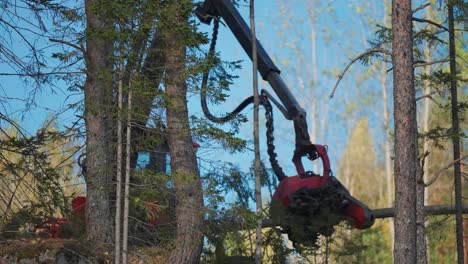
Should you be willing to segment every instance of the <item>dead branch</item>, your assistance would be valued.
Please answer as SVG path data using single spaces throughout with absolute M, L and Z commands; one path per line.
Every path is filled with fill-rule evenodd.
M 28 73 L 8 73 L 0 72 L 0 76 L 10 76 L 29 77 L 39 77 L 49 75 L 58 75 L 77 74 L 84 74 L 84 72 L 80 71 L 76 71 L 64 72 L 58 71 L 56 72 L 46 72 Z
M 335 92 L 338 86 L 344 75 L 348 70 L 352 64 L 353 64 L 360 59 L 370 54 L 377 53 L 383 53 L 391 56 L 392 55 L 391 51 L 388 50 L 383 48 L 372 48 L 374 49 L 369 49 L 362 53 L 357 56 L 350 61 L 338 77 L 338 79 L 330 95 L 329 94 L 329 99 L 333 98 Z
M 436 91 L 433 91 L 428 94 L 423 95 L 418 97 L 416 97 L 415 101 L 418 101 L 425 98 L 433 99 L 432 96 L 433 95 L 441 92 L 438 90 L 434 90 Z
M 422 155 L 420 159 L 421 160 L 421 164 L 420 166 L 421 170 L 420 170 L 421 172 L 418 178 L 418 184 L 423 182 L 424 172 L 425 174 L 423 167 L 424 169 L 426 158 L 429 156 L 430 152 L 426 151 L 422 154 Z
M 412 11 L 413 14 L 416 13 L 416 12 L 421 10 L 431 5 L 431 3 L 429 2 L 427 3 L 426 3 L 416 8 Z
M 434 175 L 430 181 L 424 185 L 427 187 L 434 183 L 441 174 L 448 169 L 458 162 L 467 158 L 468 156 L 468 154 L 466 154 L 458 159 L 451 162 L 445 166 L 440 170 L 436 173 Z
M 447 31 L 450 31 L 447 28 L 442 25 L 435 22 L 431 20 L 420 18 L 412 17 L 412 20 L 416 22 L 427 23 L 435 26 L 439 28 L 443 29 Z
M 442 59 L 444 60 L 440 60 L 429 62 L 419 62 L 414 64 L 413 66 L 414 68 L 419 67 L 420 67 L 436 64 L 448 62 L 451 60 L 449 59 Z
M 84 48 L 75 44 L 62 40 L 49 38 L 49 41 L 63 44 L 74 48 L 80 51 L 84 54 L 86 54 L 86 52 Z

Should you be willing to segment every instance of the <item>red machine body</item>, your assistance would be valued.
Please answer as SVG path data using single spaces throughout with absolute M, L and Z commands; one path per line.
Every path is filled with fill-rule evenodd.
M 326 149 L 323 145 L 310 145 L 310 149 L 306 149 L 301 153 L 295 153 L 293 161 L 299 174 L 298 176 L 287 177 L 281 181 L 272 198 L 271 214 L 274 222 L 284 228 L 291 241 L 297 245 L 297 243 L 313 247 L 318 235 L 330 235 L 333 231 L 333 226 L 344 220 L 349 220 L 354 227 L 360 229 L 370 228 L 374 222 L 374 216 L 371 210 L 365 205 L 352 196 L 349 192 L 335 177 L 331 176 L 330 164 Z M 309 153 L 316 153 L 321 158 L 324 170 L 322 176 L 304 171 L 300 158 Z M 318 157 L 309 157 L 313 159 Z
M 35 226 L 34 229 L 36 233 L 41 233 L 45 234 L 49 238 L 59 238 L 62 230 L 62 226 L 70 220 L 67 218 L 58 218 L 52 217 L 48 219 Z M 78 196 L 71 201 L 73 214 L 78 216 L 84 219 L 85 215 L 86 197 L 82 196 Z
M 330 235 L 333 231 L 333 226 L 344 220 L 351 220 L 353 226 L 357 228 L 367 228 L 373 225 L 374 219 L 372 212 L 368 207 L 350 195 L 349 191 L 336 178 L 331 175 L 330 164 L 325 146 L 312 144 L 308 132 L 306 112 L 296 99 L 280 75 L 280 71 L 258 40 L 256 42 L 257 47 L 256 54 L 252 54 L 252 32 L 234 5 L 231 0 L 205 0 L 195 12 L 201 23 L 209 24 L 213 21 L 213 35 L 208 57 L 214 55 L 220 16 L 230 29 L 242 47 L 251 59 L 256 57 L 258 62 L 258 69 L 263 79 L 269 83 L 279 100 L 263 89 L 259 97 L 261 103 L 265 110 L 267 131 L 267 149 L 272 169 L 280 183 L 273 197 L 270 211 L 273 222 L 281 227 L 289 235 L 289 239 L 296 245 L 314 246 L 318 235 Z M 293 160 L 299 175 L 290 177 L 286 176 L 276 160 L 273 132 L 273 114 L 270 101 L 274 103 L 286 119 L 293 122 L 295 134 L 295 148 Z M 217 123 L 224 123 L 231 119 L 238 114 L 248 105 L 254 101 L 253 96 L 247 98 L 231 112 L 222 117 L 217 117 L 210 113 L 207 106 L 206 93 L 209 71 L 202 77 L 201 100 L 202 109 L 208 119 Z M 305 171 L 301 160 L 306 155 L 311 161 L 321 157 L 324 170 L 322 175 L 318 175 Z
M 35 226 L 35 232 L 38 233 L 45 233 L 48 239 L 49 238 L 59 238 L 61 234 L 61 226 L 65 224 L 69 220 L 66 218 L 51 218 Z

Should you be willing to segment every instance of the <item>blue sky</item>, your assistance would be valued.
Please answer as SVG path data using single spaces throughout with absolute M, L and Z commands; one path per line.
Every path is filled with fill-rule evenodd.
M 360 75 L 365 72 L 365 68 L 356 64 L 343 80 L 333 100 L 329 100 L 328 96 L 336 80 L 336 72 L 344 67 L 350 58 L 366 49 L 366 39 L 370 37 L 375 25 L 367 25 L 365 16 L 374 16 L 379 20 L 384 16 L 380 1 L 301 1 L 297 0 L 283 1 L 256 1 L 256 15 L 257 37 L 282 71 L 282 76 L 304 108 L 309 112 L 311 105 L 312 93 L 309 86 L 312 74 L 311 57 L 310 20 L 307 5 L 313 4 L 317 17 L 315 24 L 317 35 L 317 67 L 318 77 L 315 98 L 319 99 L 317 109 L 319 120 L 326 116 L 325 121 L 312 124 L 309 120 L 309 128 L 316 126 L 318 130 L 318 140 L 313 143 L 329 145 L 332 166 L 336 168 L 342 150 L 346 145 L 350 130 L 360 117 L 368 116 L 377 141 L 381 141 L 382 130 L 378 121 L 379 112 L 373 111 L 366 111 L 364 107 L 359 107 L 346 114 L 346 108 L 361 98 L 367 98 L 376 81 L 359 81 Z M 67 125 L 76 120 L 76 113 L 72 111 L 60 112 L 66 105 L 80 100 L 83 95 L 69 92 L 63 83 L 57 83 L 56 87 L 43 89 L 37 96 L 36 104 L 31 106 L 30 111 L 22 112 L 25 107 L 25 101 L 10 99 L 7 108 L 2 110 L 9 114 L 14 114 L 26 130 L 32 132 L 40 127 L 47 115 L 57 115 L 60 125 Z M 214 113 L 221 114 L 233 108 L 241 101 L 252 94 L 252 64 L 228 28 L 221 26 L 217 48 L 223 59 L 228 61 L 243 60 L 243 68 L 236 73 L 239 77 L 231 88 L 231 96 L 224 105 L 211 107 Z M 279 113 L 275 111 L 275 135 L 278 148 L 279 160 L 289 175 L 295 174 L 291 160 L 294 147 L 294 139 L 292 122 L 285 120 Z M 0 76 L 1 86 L 0 94 L 8 98 L 26 99 L 30 94 L 33 83 L 24 83 L 20 78 Z M 199 152 L 205 159 L 219 159 L 233 161 L 246 171 L 253 160 L 253 153 L 249 152 L 234 156 L 220 149 L 202 145 Z M 264 134 L 263 111 L 261 111 L 261 152 L 263 160 L 267 160 Z M 241 128 L 240 136 L 246 139 L 252 140 L 252 125 L 250 121 Z M 195 96 L 190 99 L 189 105 L 191 114 L 200 114 L 199 98 Z M 248 6 L 240 5 L 240 12 L 248 22 Z M 0 73 L 11 72 L 10 68 L 0 61 Z M 306 80 L 304 91 L 298 88 L 298 79 Z M 260 80 L 259 89 L 270 89 L 266 82 Z M 201 25 L 200 30 L 211 34 L 211 27 Z M 17 45 L 14 51 L 22 51 L 25 46 Z M 252 117 L 251 108 L 243 114 Z M 51 56 L 46 51 L 44 56 Z M 370 107 L 377 103 L 370 102 Z
M 366 28 L 362 29 L 362 20 L 356 12 L 359 1 L 332 1 L 328 3 L 322 3 L 318 8 L 324 11 L 317 19 L 316 24 L 318 37 L 317 44 L 317 61 L 319 77 L 317 83 L 316 98 L 320 99 L 321 105 L 317 109 L 319 118 L 327 115 L 326 130 L 315 143 L 329 145 L 332 162 L 336 167 L 341 151 L 345 146 L 351 124 L 346 120 L 342 120 L 339 111 L 344 111 L 343 103 L 347 104 L 349 93 L 357 93 L 359 89 L 356 85 L 352 74 L 343 80 L 337 92 L 335 99 L 329 101 L 328 96 L 336 80 L 336 76 L 330 76 L 329 72 L 343 68 L 353 54 L 357 54 L 365 49 L 363 39 L 367 38 L 372 32 Z M 257 37 L 278 66 L 282 71 L 282 75 L 298 100 L 303 103 L 304 109 L 309 110 L 311 99 L 310 90 L 300 91 L 296 88 L 298 74 L 305 79 L 310 78 L 311 73 L 311 65 L 307 58 L 311 58 L 310 24 L 308 20 L 308 12 L 304 7 L 305 1 L 257 1 L 256 12 Z M 240 77 L 231 88 L 232 96 L 219 110 L 212 106 L 214 112 L 221 114 L 233 108 L 244 98 L 252 94 L 252 64 L 230 31 L 225 27 L 221 26 L 217 49 L 225 60 L 243 60 L 243 69 L 237 73 Z M 285 120 L 277 111 L 275 115 L 276 135 L 280 163 L 284 166 L 288 174 L 293 175 L 295 171 L 290 161 L 294 147 L 294 139 L 292 122 Z M 246 123 L 240 133 L 245 138 L 252 139 L 252 124 Z M 247 153 L 238 158 L 249 162 L 240 162 L 242 168 L 250 165 L 253 158 L 253 153 Z M 267 161 L 264 133 L 264 123 L 261 123 L 262 158 Z M 247 6 L 241 6 L 240 11 L 248 23 L 248 10 Z M 269 89 L 269 84 L 260 80 L 259 89 Z M 194 111 L 199 111 L 198 102 L 190 105 Z M 321 130 L 320 123 L 312 124 L 309 120 L 309 128 L 316 126 Z M 253 115 L 251 108 L 244 113 L 249 117 Z M 203 26 L 202 30 L 211 33 L 211 28 Z M 334 11 L 329 15 L 325 10 Z M 284 2 L 289 2 L 290 6 L 285 6 Z M 363 69 L 358 64 L 355 69 Z M 325 104 L 328 110 L 324 109 Z M 263 116 L 263 110 L 260 115 Z

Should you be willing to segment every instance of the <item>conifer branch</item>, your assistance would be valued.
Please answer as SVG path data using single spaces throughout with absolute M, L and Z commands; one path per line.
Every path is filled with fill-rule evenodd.
M 431 3 L 429 2 L 427 3 L 426 3 L 416 8 L 412 11 L 413 14 L 431 5 Z
M 349 62 L 341 73 L 338 77 L 338 79 L 330 95 L 329 94 L 329 99 L 332 99 L 338 86 L 344 75 L 348 70 L 352 64 L 353 64 L 357 61 L 371 54 L 378 53 L 383 53 L 387 55 L 392 55 L 391 51 L 388 50 L 383 48 L 372 48 L 374 49 L 369 49 L 355 57 Z
M 435 22 L 431 20 L 421 18 L 413 17 L 412 16 L 412 20 L 416 22 L 427 23 L 433 25 L 437 27 L 446 30 L 444 31 L 448 31 L 448 28 L 447 28 L 442 25 Z
M 436 91 L 433 91 L 428 94 L 423 95 L 418 97 L 416 97 L 415 101 L 418 101 L 425 98 L 432 99 L 433 101 L 432 95 L 436 94 L 440 92 L 439 90 L 434 90 Z
M 80 51 L 84 54 L 86 54 L 86 52 L 84 48 L 75 44 L 73 44 L 73 43 L 62 40 L 49 38 L 49 41 L 63 44 L 74 48 Z

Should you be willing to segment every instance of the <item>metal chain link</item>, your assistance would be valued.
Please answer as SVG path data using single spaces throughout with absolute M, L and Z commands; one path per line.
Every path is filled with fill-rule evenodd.
M 274 130 L 273 109 L 266 93 L 263 89 L 261 95 L 259 96 L 260 104 L 265 108 L 266 123 L 267 151 L 273 171 L 279 181 L 280 181 L 287 177 L 284 173 L 276 158 L 277 156 L 275 151 L 274 138 L 273 134 Z M 206 96 L 207 84 L 210 70 L 207 70 L 203 75 L 201 89 L 201 103 L 202 109 L 206 117 L 211 121 L 217 123 L 224 123 L 231 120 L 250 104 L 254 101 L 253 95 L 247 98 L 230 113 L 222 117 L 216 117 L 209 111 L 207 103 L 207 94 Z M 214 56 L 215 49 L 219 28 L 219 19 L 215 17 L 214 22 L 213 33 L 207 58 L 208 63 L 211 63 Z
M 262 90 L 260 98 L 260 103 L 265 109 L 266 125 L 267 151 L 272 168 L 274 173 L 280 182 L 287 177 L 284 172 L 282 168 L 279 164 L 277 160 L 277 155 L 275 151 L 274 138 L 274 126 L 273 111 L 272 106 L 268 98 L 264 93 L 264 90 Z

